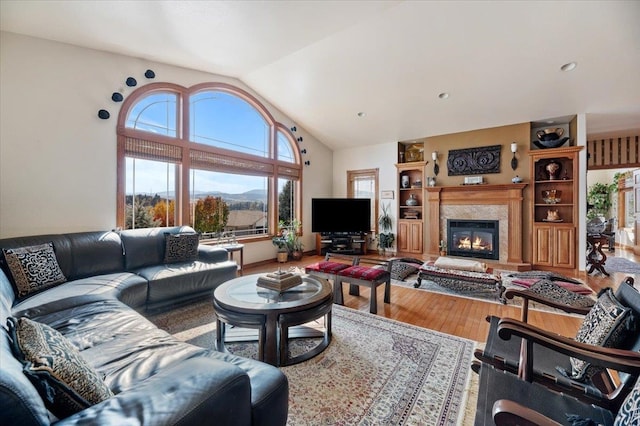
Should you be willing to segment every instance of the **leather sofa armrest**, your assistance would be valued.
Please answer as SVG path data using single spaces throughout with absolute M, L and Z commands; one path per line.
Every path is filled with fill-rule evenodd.
M 211 262 L 213 263 L 227 261 L 229 258 L 228 251 L 221 247 L 216 247 L 200 244 L 198 247 L 198 259 L 204 262 Z
M 224 362 L 204 357 L 199 357 L 186 360 L 151 377 L 133 388 L 118 394 L 111 398 L 64 419 L 56 424 L 61 425 L 84 424 L 129 424 L 134 423 L 143 425 L 174 424 L 207 424 L 215 420 L 216 424 L 235 425 L 249 425 L 251 421 L 251 394 L 249 377 L 239 368 Z

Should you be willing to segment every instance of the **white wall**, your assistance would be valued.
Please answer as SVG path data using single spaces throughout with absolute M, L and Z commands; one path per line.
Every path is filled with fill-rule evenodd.
M 226 82 L 247 90 L 263 102 L 276 119 L 290 128 L 294 123 L 254 91 L 236 79 L 120 55 L 107 53 L 10 33 L 1 32 L 0 40 L 0 237 L 110 229 L 116 225 L 116 123 L 121 103 L 113 103 L 110 98 L 115 90 L 126 95 L 136 88 L 127 88 L 124 82 L 129 75 L 136 78 L 139 86 L 151 82 L 164 81 L 186 86 L 213 81 Z M 308 200 L 315 194 L 322 196 L 331 195 L 332 151 L 298 126 L 297 136 L 303 136 L 302 146 L 309 152 L 302 158 L 312 163 L 304 167 L 303 186 L 304 199 Z M 245 250 L 245 264 L 275 257 L 275 250 L 270 241 L 253 244 Z M 310 203 L 305 201 L 303 213 L 305 247 L 310 250 L 314 242 L 310 229 Z M 97 118 L 98 109 L 107 109 L 111 114 L 109 121 Z M 148 68 L 156 72 L 155 80 L 147 80 L 143 74 Z
M 390 204 L 390 211 L 394 222 L 393 233 L 397 233 L 397 171 L 395 167 L 397 160 L 397 141 L 386 143 L 346 149 L 336 150 L 333 154 L 333 196 L 338 197 L 346 197 L 347 193 L 347 171 L 351 170 L 379 168 L 379 191 L 394 190 L 394 199 L 380 199 L 380 207 L 383 204 Z

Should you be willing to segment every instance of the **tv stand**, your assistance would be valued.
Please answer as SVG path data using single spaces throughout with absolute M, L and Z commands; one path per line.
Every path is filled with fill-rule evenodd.
M 367 251 L 367 246 L 366 233 L 316 233 L 316 254 L 321 256 L 328 252 L 332 253 L 336 253 L 360 255 L 366 255 Z

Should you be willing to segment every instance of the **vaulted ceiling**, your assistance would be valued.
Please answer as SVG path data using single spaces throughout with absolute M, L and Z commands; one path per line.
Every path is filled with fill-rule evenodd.
M 571 115 L 586 112 L 588 133 L 640 128 L 640 1 L 159 1 L 4 1 L 0 2 L 0 29 L 238 78 L 267 99 L 321 141 L 334 148 L 375 144 Z M 570 61 L 578 63 L 574 71 L 564 72 L 559 68 Z M 447 100 L 437 97 L 448 92 Z

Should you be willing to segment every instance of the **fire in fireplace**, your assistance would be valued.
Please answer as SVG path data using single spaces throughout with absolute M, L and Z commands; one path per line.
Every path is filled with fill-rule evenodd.
M 455 256 L 470 257 L 499 260 L 499 221 L 485 220 L 469 220 L 447 219 L 447 237 L 448 241 L 447 246 L 448 254 Z

